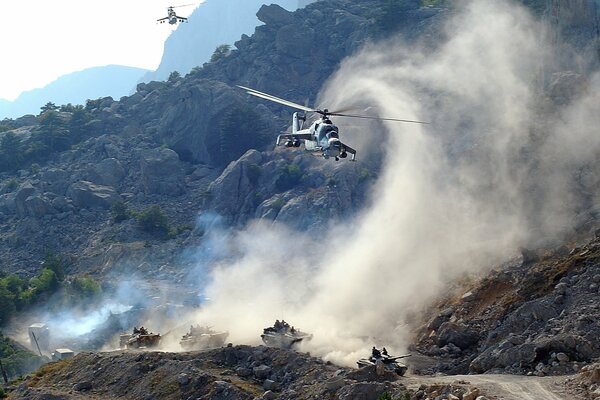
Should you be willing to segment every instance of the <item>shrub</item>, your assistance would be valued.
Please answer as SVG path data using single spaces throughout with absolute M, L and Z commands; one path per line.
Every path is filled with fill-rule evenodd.
M 5 187 L 7 190 L 7 191 L 11 192 L 15 190 L 18 186 L 18 183 L 16 179 L 15 178 L 11 178 L 6 182 Z
M 114 222 L 117 223 L 121 222 L 130 218 L 131 215 L 129 210 L 127 208 L 126 204 L 122 201 L 118 201 L 113 204 L 113 205 L 111 209 L 112 217 Z
M 134 215 L 141 229 L 146 232 L 158 234 L 167 235 L 169 231 L 169 226 L 168 219 L 166 215 L 162 209 L 157 205 L 153 205 L 148 208 Z
M 230 52 L 231 46 L 227 44 L 222 44 L 217 47 L 213 53 L 211 57 L 210 62 L 215 62 L 225 57 L 230 54 Z
M 173 83 L 177 81 L 181 78 L 181 74 L 177 71 L 172 71 L 169 76 L 168 78 L 168 82 L 171 83 Z
M 277 188 L 282 191 L 285 191 L 290 189 L 297 185 L 302 179 L 302 172 L 299 166 L 295 164 L 289 164 L 288 166 L 282 169 L 280 174 L 278 178 L 275 183 Z

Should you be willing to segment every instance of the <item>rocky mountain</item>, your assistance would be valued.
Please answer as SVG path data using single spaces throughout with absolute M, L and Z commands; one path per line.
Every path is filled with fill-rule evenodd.
M 327 162 L 298 150 L 273 147 L 273 137 L 289 127 L 289 109 L 247 97 L 235 84 L 250 86 L 301 103 L 314 103 L 324 85 L 347 58 L 387 33 L 381 31 L 386 1 L 322 0 L 291 13 L 276 5 L 262 6 L 256 15 L 262 23 L 251 36 L 243 35 L 230 53 L 181 77 L 138 84 L 135 93 L 117 100 L 107 97 L 91 101 L 83 109 L 65 108 L 3 122 L 0 143 L 16 139 L 29 149 L 48 133 L 48 119 L 73 135 L 68 144 L 39 159 L 14 159 L 17 170 L 5 169 L 0 190 L 0 258 L 4 270 L 30 277 L 39 271 L 42 257 L 49 248 L 69 257 L 68 274 L 89 273 L 102 278 L 133 276 L 174 283 L 177 291 L 185 292 L 191 259 L 181 256 L 187 249 L 213 245 L 197 218 L 217 215 L 225 228 L 240 227 L 253 220 L 276 221 L 309 233 L 320 233 L 332 222 L 354 216 L 371 201 L 373 184 L 383 174 L 381 149 L 355 163 Z M 560 243 L 542 238 L 516 258 L 492 268 L 482 266 L 480 272 L 449 278 L 433 305 L 404 322 L 412 332 L 412 374 L 480 374 L 484 376 L 414 377 L 399 381 L 371 370 L 354 371 L 296 352 L 240 345 L 199 353 L 81 353 L 73 359 L 49 365 L 9 388 L 14 398 L 100 398 L 120 395 L 129 398 L 216 398 L 449 399 L 518 398 L 524 390 L 533 399 L 586 399 L 598 397 L 600 350 L 597 343 L 599 253 L 597 196 L 598 168 L 593 164 L 575 168 L 569 182 L 583 197 L 569 237 Z M 546 118 L 574 99 L 594 79 L 582 71 L 565 70 L 569 59 L 540 71 L 538 98 L 541 118 L 529 132 L 534 146 L 543 143 Z M 445 5 L 424 7 L 413 1 L 402 3 L 400 24 L 388 28 L 405 41 L 418 40 L 433 49 L 445 34 L 440 27 L 455 10 Z M 595 49 L 597 32 L 594 20 L 586 17 L 596 3 L 555 1 L 537 10 L 545 18 L 558 7 L 557 28 L 570 51 Z M 142 216 L 157 206 L 165 213 L 158 231 L 144 229 Z M 535 176 L 540 166 L 530 147 L 520 148 L 518 158 L 534 161 L 518 174 Z M 456 165 L 485 145 L 484 141 L 457 145 Z M 445 217 L 441 214 L 431 217 L 437 222 Z M 565 195 L 566 203 L 577 200 Z
M 421 331 L 415 349 L 440 361 L 432 370 L 451 374 L 472 373 L 495 373 L 526 374 L 539 376 L 572 374 L 600 356 L 600 349 L 596 340 L 600 310 L 597 297 L 600 293 L 600 236 L 549 249 L 523 250 L 523 257 L 501 266 L 487 275 L 461 287 L 446 295 L 431 312 L 436 314 L 430 317 Z
M 259 0 L 249 0 L 241 2 L 232 0 L 207 0 L 190 15 L 187 24 L 181 24 L 165 42 L 163 56 L 157 70 L 147 73 L 141 78 L 141 82 L 146 82 L 154 80 L 166 80 L 171 72 L 176 71 L 186 75 L 191 69 L 201 66 L 210 60 L 216 48 L 221 45 L 231 45 L 238 40 L 242 34 L 251 34 L 256 26 L 261 23 L 256 17 L 257 11 L 265 1 Z M 297 0 L 279 0 L 272 2 L 290 11 L 294 11 L 297 6 Z
M 44 87 L 24 92 L 14 101 L 0 101 L 0 118 L 15 118 L 27 114 L 38 114 L 42 106 L 48 102 L 52 102 L 56 104 L 85 104 L 86 100 L 109 96 L 117 98 L 130 94 L 136 83 L 148 70 L 132 67 L 113 65 L 107 66 L 90 68 L 62 76 Z
M 140 210 L 153 204 L 160 205 L 174 225 L 189 225 L 200 211 L 218 211 L 229 223 L 243 224 L 253 217 L 285 221 L 302 228 L 317 228 L 330 219 L 349 215 L 364 204 L 367 186 L 377 177 L 377 163 L 325 164 L 300 152 L 251 151 L 236 161 L 249 147 L 236 148 L 235 144 L 244 137 L 255 137 L 259 150 L 271 149 L 275 132 L 287 129 L 290 112 L 276 105 L 260 105 L 251 113 L 246 112 L 247 96 L 234 84 L 245 84 L 301 102 L 301 95 L 315 98 L 318 90 L 344 57 L 360 48 L 370 38 L 370 4 L 344 3 L 335 27 L 326 31 L 312 28 L 328 21 L 328 16 L 337 11 L 341 4 L 325 2 L 290 13 L 277 5 L 263 6 L 256 15 L 263 23 L 252 37 L 243 36 L 230 55 L 174 80 L 139 84 L 135 93 L 117 101 L 108 97 L 87 104 L 88 120 L 82 129 L 90 138 L 54 156 L 36 169 L 21 169 L 17 175 L 5 172 L 0 207 L 3 222 L 2 241 L 9 271 L 31 274 L 38 269 L 39 261 L 48 248 L 73 256 L 76 265 L 106 265 L 95 257 L 108 259 L 116 247 L 135 247 L 147 240 L 162 245 L 162 241 L 136 230 L 136 222 L 129 220 L 122 224 L 113 224 L 110 210 L 115 201 L 125 201 L 130 209 Z M 25 143 L 40 130 L 40 119 L 20 118 L 8 123 Z M 225 134 L 224 123 L 238 117 L 232 128 L 233 146 L 224 156 L 220 149 Z M 432 11 L 428 9 L 421 14 L 415 13 L 415 25 L 430 19 Z M 247 119 L 257 120 L 259 131 L 244 131 Z M 324 213 L 306 213 L 314 203 L 323 205 Z M 64 119 L 72 118 L 69 111 L 62 113 Z M 73 267 L 75 272 L 86 268 Z

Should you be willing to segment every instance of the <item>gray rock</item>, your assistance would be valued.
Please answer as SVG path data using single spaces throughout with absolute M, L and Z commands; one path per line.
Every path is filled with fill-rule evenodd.
M 84 382 L 79 382 L 73 385 L 72 390 L 75 391 L 87 391 L 91 390 L 93 386 L 91 382 L 87 381 L 82 381 Z
M 46 215 L 56 213 L 56 211 L 51 205 L 49 201 L 38 194 L 30 196 L 25 200 L 25 204 L 27 215 L 35 217 L 42 217 Z
M 278 383 L 270 379 L 266 379 L 263 383 L 263 388 L 266 390 L 276 391 L 279 390 L 280 386 Z
M 242 367 L 240 367 L 236 369 L 236 374 L 241 377 L 246 377 L 252 375 L 252 370 L 251 370 L 248 368 Z
M 120 198 L 112 187 L 96 185 L 88 181 L 80 181 L 72 184 L 67 190 L 67 194 L 72 200 L 75 206 L 83 208 L 90 208 L 97 207 L 107 209 L 111 207 Z
M 381 383 L 373 383 L 370 382 L 366 383 L 356 383 L 345 386 L 337 391 L 336 397 L 341 400 L 365 400 L 376 399 L 388 390 L 388 385 Z
M 445 322 L 440 327 L 437 338 L 437 345 L 442 347 L 450 343 L 463 350 L 468 348 L 473 345 L 479 340 L 479 336 L 468 325 L 452 322 Z
M 185 373 L 180 373 L 178 377 L 178 381 L 180 385 L 184 386 L 189 384 L 190 380 L 189 375 Z
M 253 372 L 254 376 L 258 379 L 267 379 L 270 375 L 272 368 L 266 365 L 261 365 L 253 368 Z
M 97 184 L 108 186 L 117 186 L 122 181 L 126 174 L 125 170 L 120 162 L 114 158 L 107 158 L 94 165 L 88 174 L 87 180 Z
M 185 191 L 184 172 L 176 152 L 167 148 L 158 148 L 146 151 L 142 154 L 141 161 L 142 182 L 146 193 L 149 194 L 180 195 Z
M 263 5 L 256 14 L 258 19 L 268 25 L 279 26 L 292 23 L 293 19 L 291 13 L 275 3 L 270 5 Z
M 15 194 L 14 201 L 15 208 L 18 216 L 23 217 L 28 215 L 28 213 L 26 201 L 30 196 L 34 195 L 37 191 L 30 181 L 27 181 L 20 186 L 17 190 Z
M 262 399 L 269 400 L 274 400 L 278 397 L 277 396 L 273 391 L 268 390 L 263 394 Z
M 250 150 L 238 160 L 231 163 L 216 180 L 209 185 L 208 190 L 212 197 L 213 210 L 220 214 L 229 218 L 230 222 L 241 222 L 249 217 L 250 212 L 254 209 L 254 195 L 253 197 L 254 184 L 250 176 L 251 174 L 250 170 L 261 163 L 262 159 L 262 154 L 255 150 Z M 237 217 L 237 221 L 233 220 Z
M 52 192 L 60 195 L 64 195 L 66 190 L 69 185 L 70 174 L 63 169 L 59 168 L 49 168 L 41 172 L 40 182 L 43 191 Z

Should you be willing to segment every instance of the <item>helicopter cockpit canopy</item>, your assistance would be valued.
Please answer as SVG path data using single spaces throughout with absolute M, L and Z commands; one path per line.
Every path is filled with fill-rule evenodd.
M 317 139 L 320 143 L 323 140 L 327 140 L 331 138 L 339 138 L 338 129 L 338 127 L 332 124 L 322 123 L 317 128 Z

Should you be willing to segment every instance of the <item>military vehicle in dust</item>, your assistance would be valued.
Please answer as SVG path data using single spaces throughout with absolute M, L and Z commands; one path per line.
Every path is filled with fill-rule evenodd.
M 124 334 L 120 335 L 120 348 L 133 349 L 150 348 L 158 346 L 161 338 L 160 334 L 155 334 L 151 332 L 148 332 L 148 330 L 142 326 L 141 328 L 134 327 L 133 334 Z
M 358 368 L 363 368 L 369 366 L 373 366 L 377 367 L 378 363 L 382 364 L 384 369 L 388 371 L 392 371 L 396 373 L 400 376 L 404 375 L 408 369 L 408 366 L 396 360 L 408 357 L 411 355 L 394 356 L 390 356 L 387 351 L 385 347 L 380 351 L 375 347 L 373 347 L 371 356 L 368 358 L 363 358 L 357 361 Z
M 312 339 L 312 334 L 302 332 L 296 329 L 283 320 L 282 321 L 276 320 L 274 325 L 271 327 L 264 328 L 261 338 L 266 345 L 270 347 L 275 347 L 287 349 L 291 349 L 295 345 L 304 340 L 308 340 Z
M 223 347 L 225 341 L 229 334 L 229 331 L 214 331 L 211 327 L 198 325 L 196 326 L 190 326 L 190 332 L 184 335 L 180 342 L 181 347 L 186 350 L 198 350 L 211 349 Z

